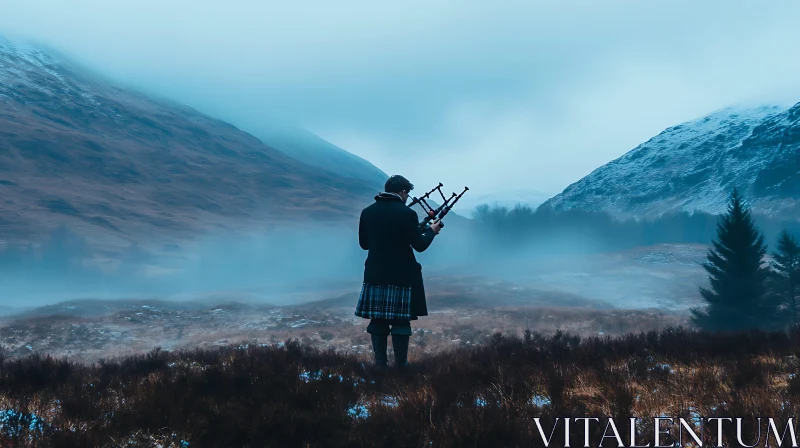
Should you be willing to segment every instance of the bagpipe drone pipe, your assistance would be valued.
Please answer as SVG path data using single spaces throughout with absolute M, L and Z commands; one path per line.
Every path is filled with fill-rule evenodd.
M 437 219 L 441 221 L 448 213 L 458 201 L 469 189 L 466 185 L 460 194 L 453 193 L 449 198 L 445 197 L 441 190 L 444 185 L 440 182 L 437 187 L 434 188 L 418 198 L 412 196 L 412 201 L 408 205 L 410 208 L 418 203 L 426 215 L 420 223 L 420 230 L 425 231 L 431 221 Z M 433 208 L 427 201 L 436 190 L 441 195 L 443 202 L 439 207 Z M 444 224 L 442 221 L 441 225 L 443 228 Z

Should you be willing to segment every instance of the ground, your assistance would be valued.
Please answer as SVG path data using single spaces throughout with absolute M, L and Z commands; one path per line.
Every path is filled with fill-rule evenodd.
M 333 347 L 341 351 L 360 354 L 369 352 L 369 336 L 365 331 L 367 321 L 352 315 L 352 299 L 293 307 L 278 307 L 231 303 L 208 307 L 186 307 L 167 302 L 117 302 L 107 314 L 88 316 L 80 314 L 79 307 L 91 304 L 70 302 L 59 306 L 66 314 L 25 316 L 7 320 L 0 329 L 0 339 L 10 355 L 23 355 L 33 352 L 47 353 L 90 362 L 105 358 L 146 352 L 156 346 L 169 350 L 196 347 L 205 347 L 235 343 L 265 344 L 282 342 L 290 338 L 321 348 Z M 614 335 L 662 328 L 683 324 L 686 318 L 681 314 L 661 311 L 625 310 L 547 306 L 497 306 L 476 308 L 450 307 L 433 311 L 430 315 L 412 323 L 414 335 L 411 341 L 410 358 L 426 353 L 432 353 L 459 346 L 480 344 L 495 331 L 520 335 L 527 329 L 548 334 L 561 330 L 580 335 Z

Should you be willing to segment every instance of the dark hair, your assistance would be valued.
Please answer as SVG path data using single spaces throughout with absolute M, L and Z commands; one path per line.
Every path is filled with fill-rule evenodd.
M 386 181 L 384 191 L 391 193 L 400 193 L 401 191 L 405 191 L 409 192 L 413 190 L 414 186 L 404 177 L 400 175 L 393 175 Z

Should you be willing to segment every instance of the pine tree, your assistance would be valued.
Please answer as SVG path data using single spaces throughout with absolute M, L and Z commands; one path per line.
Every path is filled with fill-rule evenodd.
M 800 293 L 800 245 L 794 236 L 784 230 L 779 238 L 777 251 L 772 254 L 773 260 L 771 264 L 774 276 L 773 288 L 773 292 L 781 303 L 787 305 L 790 312 L 788 318 L 789 324 L 798 325 L 798 296 Z
M 701 328 L 714 331 L 729 331 L 756 328 L 770 329 L 775 327 L 778 311 L 767 294 L 766 282 L 770 271 L 763 261 L 767 250 L 763 236 L 755 226 L 749 209 L 736 189 L 733 189 L 727 211 L 721 218 L 717 226 L 717 236 L 708 252 L 706 261 L 703 265 L 709 276 L 710 288 L 700 288 L 700 294 L 707 304 L 704 310 L 692 309 L 692 321 Z

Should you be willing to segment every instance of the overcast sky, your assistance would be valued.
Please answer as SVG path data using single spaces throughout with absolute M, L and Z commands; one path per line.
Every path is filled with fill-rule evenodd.
M 53 46 L 124 83 L 183 102 L 255 134 L 266 123 L 276 119 L 298 123 L 334 143 L 369 160 L 388 173 L 404 173 L 420 187 L 442 181 L 454 191 L 464 185 L 487 193 L 526 189 L 555 193 L 669 126 L 738 102 L 800 101 L 800 1 L 653 1 L 471 1 L 406 0 L 394 3 L 363 0 L 316 1 L 216 0 L 0 0 L 0 35 L 28 37 Z

